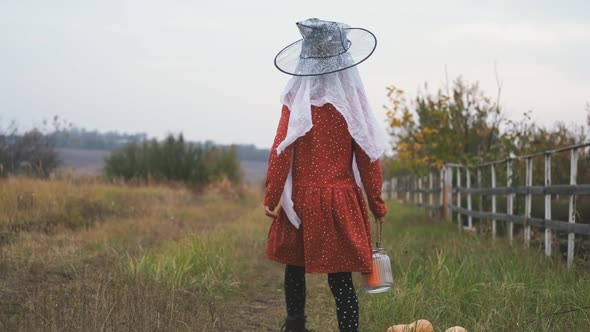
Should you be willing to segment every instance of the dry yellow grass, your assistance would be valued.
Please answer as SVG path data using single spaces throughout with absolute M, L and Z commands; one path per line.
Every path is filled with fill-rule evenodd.
M 166 331 L 277 331 L 285 315 L 282 285 L 284 266 L 269 262 L 265 256 L 266 236 L 270 220 L 262 215 L 260 192 L 219 183 L 198 195 L 184 189 L 161 186 L 130 186 L 93 181 L 51 180 L 47 181 L 13 178 L 0 183 L 0 206 L 8 209 L 13 218 L 0 224 L 9 235 L 0 245 L 0 330 L 97 331 L 105 330 Z M 536 251 L 459 233 L 452 223 L 435 223 L 420 211 L 391 203 L 384 231 L 384 243 L 392 258 L 396 287 L 393 292 L 377 295 L 363 294 L 359 275 L 354 275 L 360 301 L 362 331 L 385 331 L 389 326 L 422 318 L 432 321 L 436 332 L 454 325 L 464 325 L 469 331 L 506 330 L 532 331 L 545 330 L 587 331 L 590 326 L 587 307 L 590 290 L 588 272 L 581 269 L 568 272 L 558 259 L 548 260 Z M 307 313 L 309 327 L 319 331 L 336 331 L 335 308 L 324 274 L 307 274 L 308 294 Z M 85 211 L 80 225 L 66 221 L 74 215 L 64 211 Z M 40 227 L 8 227 L 21 222 L 21 217 Z M 29 195 L 34 199 L 19 203 Z M 86 205 L 100 208 L 84 210 Z
M 174 190 L 166 187 L 113 185 L 98 181 L 88 181 L 78 182 L 70 180 L 53 180 L 43 181 L 21 177 L 15 177 L 0 181 L 0 230 L 7 232 L 30 231 L 41 231 L 48 232 L 61 225 L 69 228 L 88 227 L 113 215 L 120 217 L 137 215 L 142 213 L 145 208 L 154 205 L 167 205 L 167 200 L 180 201 L 190 199 L 189 193 L 182 190 Z
M 95 181 L 50 180 L 46 181 L 23 178 L 11 178 L 0 183 L 0 205 L 7 216 L 0 224 L 4 234 L 8 234 L 0 247 L 0 330 L 17 329 L 78 330 L 82 327 L 89 330 L 132 328 L 136 330 L 168 330 L 191 326 L 202 326 L 209 321 L 214 321 L 219 309 L 204 297 L 209 296 L 205 290 L 188 287 L 180 289 L 164 280 L 133 279 L 127 271 L 128 263 L 140 260 L 149 253 L 166 253 L 165 248 L 174 248 L 176 244 L 186 242 L 186 238 L 208 238 L 209 234 L 216 234 L 228 224 L 238 219 L 245 209 L 249 209 L 258 203 L 259 196 L 244 189 L 229 188 L 223 183 L 214 185 L 205 193 L 196 195 L 185 189 L 162 186 L 134 186 L 116 185 Z

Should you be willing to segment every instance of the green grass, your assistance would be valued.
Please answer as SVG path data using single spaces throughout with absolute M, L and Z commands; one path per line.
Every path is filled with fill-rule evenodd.
M 384 228 L 384 244 L 390 255 L 396 283 L 394 291 L 383 295 L 371 295 L 362 293 L 360 298 L 362 321 L 367 331 L 384 331 L 390 324 L 409 323 L 420 318 L 430 320 L 437 329 L 443 330 L 452 326 L 459 325 L 473 331 L 590 331 L 590 282 L 590 273 L 582 270 L 567 271 L 563 263 L 543 256 L 542 252 L 517 245 L 511 246 L 504 240 L 494 240 L 458 232 L 455 224 L 431 222 L 422 211 L 390 203 L 390 215 Z
M 166 284 L 177 289 L 198 289 L 209 294 L 222 295 L 236 290 L 238 285 L 236 274 L 237 260 L 230 252 L 234 250 L 231 241 L 228 245 L 220 235 L 216 234 L 212 236 L 192 236 L 179 242 L 173 242 L 150 252 L 137 259 L 130 257 L 124 267 L 124 271 L 133 279 L 143 280 Z

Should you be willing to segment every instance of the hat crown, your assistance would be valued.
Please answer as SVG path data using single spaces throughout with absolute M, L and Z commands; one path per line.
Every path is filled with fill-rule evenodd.
M 348 50 L 350 43 L 347 38 L 348 26 L 341 23 L 321 20 L 316 18 L 312 18 L 296 23 L 303 38 L 302 48 L 300 58 L 326 58 L 335 56 L 344 53 Z

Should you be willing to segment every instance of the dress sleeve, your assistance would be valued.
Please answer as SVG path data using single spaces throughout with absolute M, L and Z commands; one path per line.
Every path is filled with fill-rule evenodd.
M 387 212 L 387 208 L 385 203 L 381 196 L 382 190 L 382 171 L 380 161 L 378 160 L 371 162 L 370 158 L 357 143 L 353 141 L 353 148 L 360 175 L 367 198 L 369 207 L 374 216 L 378 218 L 385 216 Z
M 272 211 L 277 206 L 281 197 L 285 183 L 287 177 L 291 166 L 291 162 L 293 154 L 293 144 L 290 145 L 282 151 L 280 155 L 277 155 L 277 147 L 285 138 L 287 134 L 290 112 L 287 106 L 283 105 L 282 112 L 274 142 L 270 153 L 267 173 L 265 185 L 265 190 L 264 205 L 269 207 Z

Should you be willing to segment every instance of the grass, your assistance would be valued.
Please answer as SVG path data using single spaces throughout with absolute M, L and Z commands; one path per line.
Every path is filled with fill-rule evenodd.
M 390 225 L 385 226 L 385 245 L 392 259 L 397 288 L 392 292 L 382 296 L 362 295 L 364 323 L 377 322 L 374 331 L 384 330 L 388 324 L 400 322 L 408 323 L 419 318 L 425 318 L 441 329 L 459 325 L 474 331 L 584 331 L 590 329 L 590 308 L 582 308 L 590 305 L 590 274 L 583 270 L 567 271 L 562 261 L 547 259 L 540 252 L 517 245 L 510 246 L 505 240 L 495 240 L 458 232 L 455 225 L 448 223 L 432 223 L 421 211 L 397 205 L 391 205 Z
M 147 280 L 155 282 L 161 282 L 172 288 L 187 289 L 198 289 L 209 294 L 222 294 L 237 290 L 238 283 L 236 273 L 236 258 L 231 254 L 232 248 L 228 245 L 220 237 L 192 236 L 184 240 L 170 243 L 164 247 L 144 255 L 137 259 L 130 257 L 124 268 L 125 272 L 133 279 Z
M 113 215 L 120 217 L 137 215 L 142 213 L 146 205 L 153 204 L 166 204 L 165 200 L 186 200 L 189 196 L 185 192 L 162 187 L 136 187 L 109 184 L 98 181 L 79 182 L 67 181 L 42 181 L 21 177 L 13 177 L 2 181 L 0 187 L 0 231 L 8 232 L 29 231 L 51 231 L 54 227 L 64 226 L 69 228 L 88 227 Z
M 61 199 L 47 193 L 51 192 L 75 198 L 88 197 L 116 197 L 128 208 L 117 209 L 89 227 L 68 227 L 60 222 L 51 228 L 43 227 L 20 229 L 12 234 L 11 240 L 0 243 L 0 330 L 18 331 L 23 330 L 75 331 L 82 330 L 136 330 L 143 331 L 184 329 L 188 326 L 194 329 L 216 321 L 221 311 L 202 289 L 151 278 L 131 278 L 124 267 L 131 262 L 139 262 L 145 254 L 173 252 L 175 244 L 188 246 L 190 237 L 216 234 L 257 203 L 259 197 L 245 190 L 235 192 L 221 186 L 210 188 L 205 194 L 195 195 L 188 191 L 166 187 L 132 187 L 100 183 L 75 184 L 69 181 L 44 181 L 19 178 L 0 183 L 4 194 L 1 199 L 10 201 L 25 189 L 30 190 L 34 196 L 53 201 Z M 51 211 L 60 211 L 40 199 L 36 207 L 38 215 Z M 26 215 L 35 215 L 22 206 L 16 206 L 10 213 Z M 44 225 L 40 217 L 37 224 Z
M 34 228 L 5 228 L 5 232 L 13 232 L 11 240 L 0 243 L 0 330 L 105 330 L 277 331 L 285 315 L 282 285 L 283 267 L 265 258 L 266 235 L 270 221 L 261 213 L 261 194 L 252 189 L 237 189 L 220 184 L 199 195 L 177 188 L 151 186 L 133 187 L 96 182 L 46 181 L 23 179 L 10 179 L 0 183 L 0 206 L 8 208 L 12 217 L 9 224 L 21 224 L 20 217 L 41 226 Z M 590 325 L 590 271 L 581 267 L 568 271 L 560 257 L 546 259 L 539 250 L 525 248 L 517 243 L 511 246 L 502 239 L 492 240 L 484 236 L 458 232 L 454 223 L 432 221 L 423 211 L 390 202 L 390 213 L 386 220 L 383 243 L 391 257 L 396 289 L 386 294 L 365 294 L 359 273 L 354 275 L 359 296 L 362 331 L 385 331 L 389 325 L 411 322 L 421 318 L 431 320 L 437 332 L 459 324 L 472 331 L 589 331 Z M 335 306 L 324 274 L 308 274 L 307 314 L 310 328 L 320 331 L 336 331 Z M 85 212 L 80 219 L 95 218 L 87 227 L 70 227 L 64 209 L 80 210 L 93 201 L 99 208 Z M 18 205 L 18 196 L 25 193 L 35 196 L 32 205 Z M 44 222 L 55 224 L 50 228 L 42 227 Z

